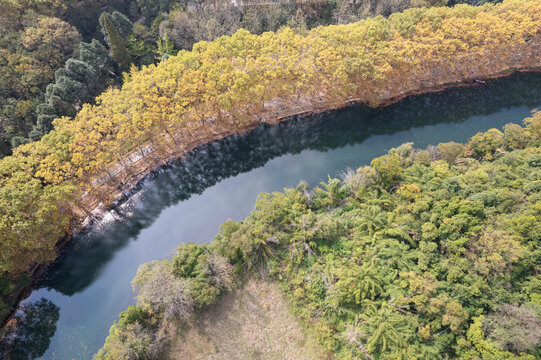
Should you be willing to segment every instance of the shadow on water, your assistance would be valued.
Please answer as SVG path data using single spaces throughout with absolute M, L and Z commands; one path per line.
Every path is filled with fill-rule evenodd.
M 73 239 L 62 251 L 60 258 L 50 266 L 39 282 L 37 287 L 54 289 L 66 295 L 72 295 L 83 290 L 93 282 L 102 267 L 112 259 L 117 251 L 126 246 L 130 239 L 135 239 L 141 231 L 151 225 L 164 209 L 203 191 L 224 179 L 243 173 L 262 166 L 271 159 L 287 154 L 295 154 L 307 149 L 325 151 L 359 143 L 374 135 L 391 134 L 417 127 L 442 123 L 461 122 L 471 117 L 491 114 L 506 108 L 525 106 L 533 107 L 541 103 L 541 73 L 520 73 L 508 78 L 491 80 L 472 87 L 453 88 L 443 92 L 410 97 L 388 107 L 376 109 L 357 106 L 301 119 L 295 119 L 273 126 L 264 125 L 245 135 L 234 136 L 199 147 L 182 160 L 173 163 L 150 175 L 138 186 L 101 222 L 93 225 Z

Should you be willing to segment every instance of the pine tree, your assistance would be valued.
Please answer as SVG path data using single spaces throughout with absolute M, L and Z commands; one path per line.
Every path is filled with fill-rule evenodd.
M 123 40 L 114 26 L 107 15 L 103 19 L 104 23 L 104 27 L 107 33 L 107 36 L 109 40 L 111 56 L 122 70 L 128 70 L 132 61 L 131 56 L 130 56 Z
M 123 14 L 115 10 L 109 18 L 117 30 L 122 39 L 126 40 L 131 33 L 132 35 L 133 29 L 133 23 Z
M 90 94 L 94 97 L 101 93 L 110 83 L 110 77 L 114 72 L 113 62 L 106 48 L 98 41 L 94 39 L 89 43 L 81 43 L 79 49 L 79 56 L 80 60 L 90 65 L 95 72 L 95 76 L 93 76 L 87 84 Z
M 164 60 L 164 56 L 167 55 L 165 59 L 172 55 L 175 55 L 179 52 L 175 48 L 174 44 L 171 38 L 166 34 L 164 38 L 162 40 L 158 40 L 157 44 L 158 46 L 158 52 L 159 56 L 156 58 L 159 59 Z
M 94 67 L 96 71 L 101 72 L 102 70 L 107 68 L 109 61 L 109 56 L 106 48 L 97 40 L 93 39 L 90 43 L 81 43 L 79 47 L 79 59 L 89 64 Z

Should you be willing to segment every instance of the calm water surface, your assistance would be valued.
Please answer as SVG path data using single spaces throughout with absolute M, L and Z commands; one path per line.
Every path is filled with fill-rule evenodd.
M 541 74 L 520 74 L 507 79 L 490 81 L 472 88 L 453 89 L 442 93 L 411 97 L 387 108 L 374 110 L 356 107 L 289 122 L 274 126 L 263 126 L 246 135 L 233 137 L 199 148 L 184 159 L 152 175 L 104 219 L 76 237 L 63 251 L 59 260 L 50 267 L 28 299 L 22 303 L 28 317 L 18 334 L 19 354 L 24 358 L 65 359 L 89 359 L 102 346 L 111 325 L 121 311 L 135 302 L 130 282 L 141 263 L 170 256 L 178 244 L 187 242 L 202 243 L 212 241 L 220 224 L 229 218 L 240 220 L 247 216 L 260 192 L 280 191 L 285 187 L 293 187 L 303 180 L 314 186 L 348 167 L 355 168 L 369 163 L 372 159 L 405 142 L 413 142 L 418 148 L 444 141 L 464 141 L 476 133 L 493 127 L 500 128 L 508 122 L 519 122 L 541 104 Z

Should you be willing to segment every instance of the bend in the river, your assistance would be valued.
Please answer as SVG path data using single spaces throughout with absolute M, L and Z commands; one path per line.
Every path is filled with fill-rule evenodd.
M 129 283 L 139 265 L 150 260 L 167 257 L 179 243 L 192 241 L 198 243 L 211 241 L 220 223 L 228 218 L 241 219 L 251 210 L 258 193 L 280 190 L 305 179 L 312 186 L 347 167 L 355 168 L 407 141 L 414 141 L 416 148 L 444 141 L 464 141 L 477 132 L 493 127 L 500 127 L 509 122 L 519 122 L 541 103 L 541 73 L 521 73 L 508 78 L 491 80 L 473 87 L 450 89 L 444 92 L 410 97 L 385 108 L 373 109 L 354 107 L 293 120 L 273 126 L 263 125 L 248 134 L 240 136 L 235 135 L 197 148 L 185 157 L 151 174 L 115 207 L 105 218 L 74 238 L 62 251 L 61 257 L 50 266 L 29 298 L 22 303 L 22 310 L 31 314 L 18 330 L 17 339 L 22 354 L 49 359 L 89 359 L 103 343 L 109 328 L 120 312 L 134 301 Z M 32 354 L 23 353 L 32 349 Z

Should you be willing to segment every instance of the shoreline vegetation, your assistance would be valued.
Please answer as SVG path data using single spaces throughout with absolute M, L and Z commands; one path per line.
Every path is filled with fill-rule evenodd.
M 309 336 L 313 336 L 330 359 L 429 359 L 433 358 L 534 360 L 541 355 L 541 286 L 538 274 L 541 246 L 541 111 L 524 120 L 524 126 L 509 123 L 502 131 L 494 129 L 476 134 L 465 144 L 447 142 L 421 150 L 406 143 L 373 160 L 369 166 L 345 172 L 311 190 L 305 182 L 283 192 L 261 193 L 252 212 L 242 221 L 229 220 L 222 224 L 214 242 L 207 245 L 182 244 L 172 258 L 141 265 L 131 284 L 138 298 L 111 327 L 110 334 L 95 360 L 174 358 L 201 349 L 209 359 L 226 355 L 234 345 L 217 337 L 209 325 L 199 324 L 199 320 L 218 319 L 220 328 L 237 310 L 219 302 L 242 301 L 241 290 L 255 280 L 279 285 L 294 315 L 305 324 Z M 245 325 L 228 322 L 228 330 L 237 335 Z M 209 348 L 208 339 L 215 339 L 214 348 Z M 226 313 L 212 315 L 218 308 Z
M 346 106 L 352 102 L 363 103 L 373 106 L 385 105 L 409 95 L 457 85 L 466 80 L 471 81 L 510 74 L 513 70 L 538 71 L 541 66 L 541 1 L 506 1 L 502 4 L 477 7 L 461 5 L 451 8 L 433 8 L 413 9 L 391 15 L 388 19 L 378 17 L 351 24 L 320 27 L 299 35 L 288 29 L 255 36 L 241 29 L 234 35 L 196 44 L 192 51 L 183 51 L 157 65 L 130 71 L 121 90 L 111 89 L 99 97 L 95 106 L 85 105 L 74 119 L 56 118 L 54 130 L 39 141 L 19 146 L 12 155 L 0 160 L 0 271 L 2 300 L 13 303 L 17 282 L 56 258 L 60 239 L 69 240 L 69 235 L 110 205 L 151 171 L 203 144 L 235 133 L 248 131 L 264 123 L 276 123 L 298 115 L 302 116 Z M 0 319 L 12 311 L 0 303 Z

